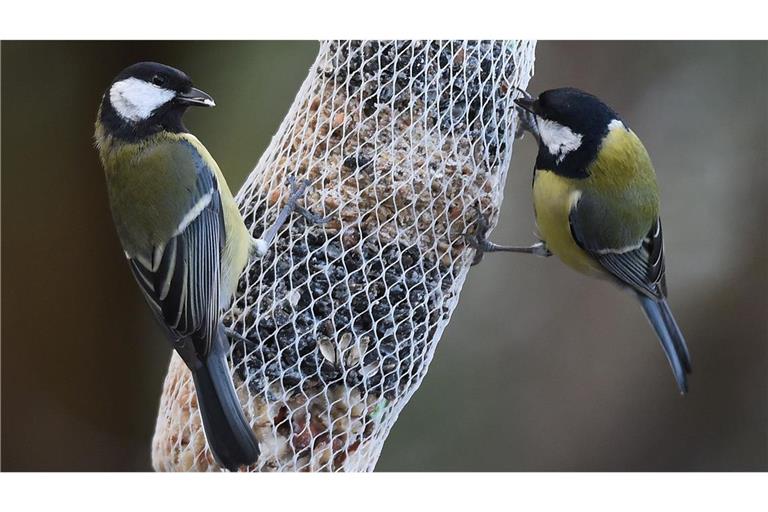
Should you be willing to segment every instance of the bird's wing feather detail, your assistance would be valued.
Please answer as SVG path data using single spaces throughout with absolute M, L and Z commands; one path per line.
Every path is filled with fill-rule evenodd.
M 209 194 L 211 199 L 185 227 L 158 251 L 159 260 L 154 262 L 155 269 L 149 268 L 138 258 L 129 259 L 131 268 L 145 295 L 155 311 L 177 341 L 190 338 L 194 341 L 197 354 L 203 358 L 208 354 L 218 321 L 220 278 L 220 257 L 224 243 L 224 223 L 220 197 L 214 179 L 210 190 L 198 189 L 198 197 Z
M 665 271 L 662 230 L 660 218 L 656 218 L 646 236 L 638 240 L 606 240 L 602 233 L 621 231 L 604 226 L 605 218 L 603 209 L 593 207 L 584 198 L 570 211 L 569 219 L 572 236 L 579 246 L 594 258 L 606 271 L 623 284 L 632 288 L 643 295 L 656 300 L 666 297 Z M 600 217 L 596 216 L 595 212 L 600 212 Z

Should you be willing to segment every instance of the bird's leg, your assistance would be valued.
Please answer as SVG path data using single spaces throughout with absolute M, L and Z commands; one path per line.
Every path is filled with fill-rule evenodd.
M 268 229 L 263 238 L 254 240 L 255 253 L 257 257 L 262 257 L 273 242 L 276 237 L 278 232 L 284 225 L 291 213 L 295 211 L 299 213 L 311 224 L 321 224 L 327 222 L 329 218 L 320 217 L 297 204 L 298 200 L 302 197 L 309 183 L 308 179 L 299 182 L 292 176 L 287 179 L 291 187 L 291 191 L 286 204 L 280 211 L 273 225 Z
M 323 224 L 331 220 L 332 216 L 322 217 L 310 211 L 306 208 L 297 204 L 298 200 L 303 194 L 309 184 L 309 180 L 302 180 L 301 184 L 298 186 L 295 177 L 289 176 L 287 180 L 291 187 L 292 192 L 287 204 L 281 213 L 288 211 L 285 217 L 293 211 L 298 212 L 310 225 L 319 224 Z
M 467 232 L 462 233 L 462 235 L 470 246 L 476 250 L 475 256 L 472 263 L 473 266 L 480 263 L 485 253 L 490 252 L 511 252 L 531 254 L 542 257 L 548 257 L 552 254 L 548 249 L 543 241 L 537 243 L 530 246 L 502 246 L 489 241 L 486 237 L 489 228 L 489 224 L 486 216 L 484 216 L 476 204 L 475 207 L 477 214 L 475 231 L 471 234 Z
M 515 110 L 517 114 L 517 123 L 515 133 L 515 138 L 518 139 L 522 137 L 526 131 L 531 133 L 538 141 L 540 138 L 536 117 L 533 113 L 519 106 L 515 106 Z M 531 95 L 522 89 L 515 87 L 525 99 L 532 99 Z
M 267 231 L 262 239 L 268 246 L 272 244 L 278 232 L 286 222 L 290 215 L 296 208 L 298 199 L 302 197 L 308 185 L 308 180 L 303 180 L 298 183 L 294 177 L 289 177 L 288 182 L 292 188 L 286 204 L 280 211 L 272 226 Z

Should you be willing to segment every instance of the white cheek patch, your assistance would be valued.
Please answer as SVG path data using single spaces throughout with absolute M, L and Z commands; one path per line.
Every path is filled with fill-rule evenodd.
M 175 96 L 175 92 L 136 78 L 132 77 L 113 84 L 109 93 L 110 101 L 113 107 L 121 117 L 131 121 L 139 121 L 149 118 L 153 111 L 169 101 Z
M 568 127 L 560 124 L 554 121 L 548 120 L 537 116 L 537 122 L 541 139 L 546 146 L 549 152 L 555 157 L 558 164 L 571 152 L 578 149 L 581 145 L 582 141 L 582 135 L 574 132 Z

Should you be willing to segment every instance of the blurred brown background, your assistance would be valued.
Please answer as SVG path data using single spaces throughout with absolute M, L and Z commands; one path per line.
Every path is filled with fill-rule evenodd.
M 592 91 L 618 110 L 645 142 L 656 164 L 662 193 L 671 302 L 689 343 L 694 362 L 690 396 L 681 399 L 661 350 L 635 301 L 609 285 L 578 276 L 558 262 L 517 255 L 489 255 L 470 275 L 457 310 L 441 342 L 427 378 L 401 416 L 384 448 L 378 470 L 768 470 L 768 200 L 768 44 L 761 42 L 539 42 L 532 92 L 568 84 Z M 2 470 L 150 470 L 150 445 L 161 386 L 170 351 L 130 276 L 112 226 L 101 168 L 90 140 L 96 107 L 104 88 L 121 68 L 138 60 L 157 60 L 183 69 L 217 99 L 216 110 L 189 112 L 187 123 L 215 156 L 234 189 L 244 181 L 285 114 L 318 48 L 315 42 L 3 42 L 2 50 Z M 527 243 L 534 235 L 529 189 L 535 146 L 528 137 L 517 144 L 508 179 L 502 221 L 492 237 L 501 243 Z

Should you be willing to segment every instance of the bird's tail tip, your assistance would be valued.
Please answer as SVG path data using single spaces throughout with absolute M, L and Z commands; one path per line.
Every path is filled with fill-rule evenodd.
M 674 375 L 681 396 L 687 395 L 689 389 L 687 376 L 692 372 L 691 358 L 684 338 L 673 316 L 666 299 L 656 300 L 644 296 L 640 296 L 641 303 L 648 319 L 656 332 Z
M 243 466 L 249 466 L 256 463 L 260 454 L 259 446 L 252 429 L 245 417 L 240 401 L 234 388 L 226 358 L 220 350 L 214 350 L 200 367 L 193 371 L 193 377 L 205 434 L 209 446 L 217 462 L 230 471 L 236 471 Z

